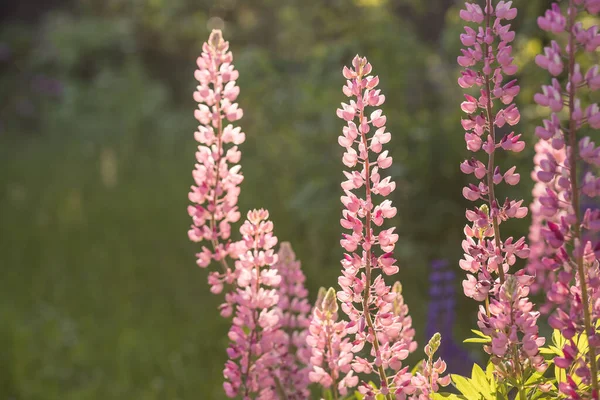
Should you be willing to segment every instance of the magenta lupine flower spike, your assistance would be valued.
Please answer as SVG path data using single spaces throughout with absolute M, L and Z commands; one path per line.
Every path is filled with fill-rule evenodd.
M 600 44 L 597 25 L 585 29 L 579 18 L 587 13 L 596 14 L 600 11 L 600 0 L 566 0 L 562 9 L 557 2 L 538 19 L 539 28 L 555 35 L 555 39 L 536 60 L 537 65 L 548 71 L 552 77 L 550 85 L 545 85 L 534 98 L 537 104 L 550 109 L 551 115 L 536 131 L 537 136 L 547 143 L 538 152 L 539 166 L 535 174 L 541 188 L 538 198 L 545 220 L 539 221 L 537 237 L 545 243 L 546 251 L 537 269 L 548 271 L 541 274 L 546 281 L 541 281 L 547 290 L 547 298 L 557 308 L 549 320 L 550 325 L 561 332 L 568 342 L 563 349 L 564 356 L 554 360 L 557 367 L 565 369 L 567 380 L 558 386 L 562 394 L 571 398 L 598 398 L 599 390 L 596 356 L 600 350 L 600 338 L 596 329 L 600 308 L 600 284 L 597 258 L 600 254 L 600 246 L 589 238 L 600 229 L 600 211 L 582 208 L 581 196 L 597 197 L 600 180 L 594 172 L 600 164 L 600 150 L 589 137 L 578 137 L 580 131 L 600 128 L 600 110 L 598 104 L 590 102 L 588 92 L 599 90 L 598 65 L 593 65 L 585 71 L 577 61 L 586 53 L 595 53 Z M 587 335 L 589 347 L 587 354 L 580 354 L 574 343 L 575 335 Z
M 242 239 L 239 244 L 240 249 L 239 258 L 235 263 L 237 288 L 232 295 L 232 300 L 235 305 L 235 315 L 228 336 L 231 341 L 227 351 L 230 360 L 225 365 L 224 374 L 225 378 L 224 389 L 228 397 L 257 395 L 261 399 L 279 399 L 277 392 L 280 383 L 275 372 L 278 370 L 281 356 L 287 349 L 286 335 L 281 328 L 281 313 L 277 306 L 279 299 L 278 288 L 282 279 L 277 270 L 271 267 L 278 261 L 273 249 L 278 240 L 273 234 L 273 223 L 268 220 L 268 211 L 262 209 L 249 212 L 246 220 L 240 228 Z
M 281 329 L 286 333 L 287 347 L 281 357 L 279 371 L 279 378 L 288 400 L 304 400 L 309 398 L 310 392 L 308 388 L 310 382 L 308 375 L 311 370 L 310 365 L 311 350 L 306 342 L 310 321 L 309 315 L 311 311 L 311 306 L 307 299 L 308 292 L 304 285 L 305 277 L 301 269 L 300 261 L 296 260 L 295 254 L 289 242 L 282 242 L 277 255 L 279 260 L 273 266 L 281 277 L 281 282 L 279 288 L 279 297 L 278 308 L 282 311 Z
M 334 400 L 339 395 L 345 396 L 349 390 L 358 384 L 358 377 L 354 375 L 351 365 L 353 354 L 351 350 L 353 346 L 348 335 L 345 321 L 338 320 L 338 307 L 335 290 L 331 288 L 325 292 L 322 287 L 316 303 L 310 324 L 309 333 L 306 340 L 312 351 L 310 362 L 312 369 L 309 375 L 310 380 L 326 388 L 331 388 Z
M 496 373 L 521 379 L 525 368 L 530 366 L 536 369 L 544 369 L 543 358 L 538 356 L 538 346 L 544 339 L 537 339 L 537 327 L 520 326 L 518 321 L 509 316 L 528 315 L 528 323 L 537 321 L 537 314 L 531 314 L 526 296 L 530 279 L 521 276 L 517 281 L 509 277 L 509 269 L 518 258 L 528 258 L 529 250 L 524 238 L 515 240 L 511 237 L 503 241 L 500 234 L 500 224 L 511 218 L 524 218 L 528 209 L 522 206 L 522 200 L 497 200 L 495 187 L 503 182 L 509 185 L 516 185 L 521 179 L 514 166 L 503 172 L 495 163 L 495 153 L 500 150 L 518 152 L 523 151 L 525 143 L 519 139 L 521 135 L 507 130 L 519 122 L 520 114 L 513 101 L 520 91 L 516 80 L 504 77 L 513 75 L 518 71 L 511 55 L 511 44 L 515 35 L 506 21 L 516 18 L 517 10 L 512 7 L 512 2 L 485 0 L 483 8 L 476 2 L 468 2 L 460 13 L 461 19 L 477 24 L 475 28 L 467 26 L 460 38 L 465 47 L 457 62 L 464 68 L 458 81 L 462 88 L 477 88 L 478 98 L 467 94 L 461 107 L 468 117 L 462 121 L 467 149 L 476 153 L 482 149 L 487 155 L 485 162 L 473 157 L 463 162 L 460 167 L 465 174 L 474 174 L 479 184 L 471 184 L 463 189 L 464 197 L 472 201 L 484 200 L 484 204 L 467 211 L 466 216 L 471 225 L 467 225 L 464 230 L 466 237 L 462 246 L 465 253 L 460 265 L 468 274 L 463 286 L 466 295 L 478 301 L 486 301 L 486 307 L 481 307 L 478 319 L 492 338 L 492 345 L 484 347 L 486 351 L 505 363 L 497 363 Z M 535 339 L 524 344 L 518 340 L 518 332 L 525 333 Z M 510 301 L 503 299 L 503 293 L 511 291 Z M 488 326 L 490 319 L 504 322 Z M 503 347 L 508 343 L 513 351 L 506 352 Z M 499 365 L 510 365 L 510 371 L 503 370 Z M 524 362 L 519 355 L 524 352 L 526 356 Z M 506 288 L 509 283 L 519 288 Z M 490 297 L 495 297 L 487 307 Z
M 230 242 L 231 225 L 240 219 L 237 203 L 240 190 L 239 185 L 243 180 L 239 163 L 241 154 L 237 146 L 245 141 L 245 134 L 231 124 L 241 118 L 243 113 L 235 101 L 239 93 L 239 87 L 235 85 L 239 74 L 232 65 L 232 54 L 228 49 L 228 42 L 223 40 L 221 31 L 214 30 L 204 45 L 202 54 L 197 60 L 198 68 L 195 72 L 195 77 L 199 83 L 193 97 L 199 104 L 194 116 L 199 122 L 198 131 L 193 135 L 200 144 L 196 153 L 197 162 L 193 175 L 195 183 L 189 194 L 189 199 L 193 204 L 188 207 L 188 213 L 192 217 L 193 223 L 188 233 L 190 241 L 207 243 L 197 255 L 197 264 L 201 267 L 207 267 L 214 259 L 222 264 L 222 272 L 211 271 L 208 279 L 212 293 L 221 293 L 224 283 L 232 283 L 235 277 L 226 259 L 229 255 L 236 259 L 236 246 Z M 232 311 L 230 305 L 226 304 L 222 308 L 222 315 L 230 315 Z
M 389 200 L 384 200 L 396 187 L 390 176 L 382 177 L 381 172 L 391 166 L 392 160 L 387 150 L 383 151 L 383 145 L 389 142 L 391 137 L 385 126 L 386 118 L 378 107 L 383 104 L 385 97 L 377 87 L 380 78 L 370 75 L 373 66 L 364 58 L 357 56 L 353 59 L 351 68 L 344 67 L 343 74 L 347 81 L 342 93 L 352 99 L 337 110 L 337 115 L 348 123 L 338 141 L 345 150 L 342 161 L 349 171 L 344 171 L 346 179 L 341 185 L 345 195 L 341 197 L 344 208 L 341 221 L 342 227 L 351 231 L 343 236 L 340 244 L 347 252 L 342 261 L 342 275 L 338 281 L 342 290 L 337 295 L 342 304 L 342 309 L 349 317 L 348 331 L 353 337 L 353 352 L 362 351 L 365 345 L 369 359 L 356 357 L 352 365 L 355 372 L 366 374 L 377 373 L 379 380 L 379 387 L 376 391 L 391 399 L 390 386 L 394 378 L 388 376 L 386 370 L 398 371 L 413 345 L 405 340 L 392 341 L 403 328 L 403 317 L 392 312 L 395 295 L 383 279 L 383 275 L 393 275 L 399 271 L 392 254 L 398 237 L 394 228 L 381 228 L 385 220 L 396 216 L 396 209 Z M 360 392 L 369 396 L 374 389 L 364 381 L 359 387 Z

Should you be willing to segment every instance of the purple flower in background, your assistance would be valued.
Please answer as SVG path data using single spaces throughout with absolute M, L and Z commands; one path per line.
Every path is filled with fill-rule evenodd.
M 449 373 L 468 374 L 473 363 L 468 353 L 463 347 L 456 343 L 453 337 L 453 329 L 456 316 L 455 309 L 456 299 L 455 294 L 456 290 L 454 285 L 455 273 L 450 269 L 448 260 L 444 259 L 436 259 L 431 262 L 431 268 L 429 278 L 430 283 L 429 290 L 430 299 L 426 324 L 426 337 L 431 337 L 438 331 L 442 336 L 442 340 L 439 352 L 440 357 L 446 361 Z

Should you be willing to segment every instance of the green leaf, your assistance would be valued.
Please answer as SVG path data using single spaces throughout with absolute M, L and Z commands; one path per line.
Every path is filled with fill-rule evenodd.
M 461 394 L 465 396 L 467 400 L 480 400 L 484 397 L 480 393 L 476 386 L 472 383 L 470 379 L 463 377 L 459 375 L 452 374 L 451 377 L 452 380 L 457 389 L 461 392 Z
M 478 388 L 480 395 L 481 393 L 486 400 L 494 400 L 494 397 L 492 393 L 492 389 L 489 383 L 485 373 L 479 365 L 475 363 L 472 368 L 472 376 L 471 381 L 474 386 Z
M 562 333 L 558 330 L 554 330 L 552 336 L 552 341 L 555 346 L 556 347 L 562 349 L 562 348 L 566 342 L 566 340 L 562 335 Z
M 464 340 L 463 339 L 463 343 L 490 343 L 491 340 L 490 339 L 478 338 L 469 338 Z
M 485 371 L 488 382 L 490 382 L 491 390 L 492 393 L 497 393 L 497 384 L 496 380 L 494 376 L 495 367 L 491 360 L 488 360 L 488 362 L 486 366 L 486 371 Z
M 434 393 L 432 399 L 435 400 L 441 400 L 445 399 L 454 400 L 466 400 L 468 399 L 464 396 L 451 393 Z
M 491 342 L 491 337 L 488 336 L 477 330 L 471 330 L 477 337 L 465 339 L 462 343 L 487 343 Z
M 540 348 L 539 350 L 540 354 L 556 355 L 557 354 L 556 351 L 557 348 L 553 346 L 549 346 L 551 347 L 546 348 L 548 347 Z

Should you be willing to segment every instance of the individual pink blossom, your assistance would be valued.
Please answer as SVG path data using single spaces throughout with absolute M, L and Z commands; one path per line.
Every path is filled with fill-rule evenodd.
M 596 331 L 599 301 L 598 260 L 598 243 L 593 234 L 597 230 L 600 214 L 583 205 L 581 198 L 598 196 L 598 178 L 594 171 L 599 162 L 600 150 L 589 137 L 579 137 L 578 133 L 583 128 L 600 129 L 600 113 L 596 103 L 584 104 L 588 97 L 581 92 L 598 89 L 598 65 L 593 65 L 584 75 L 578 61 L 587 53 L 593 53 L 600 45 L 600 36 L 596 25 L 586 29 L 578 20 L 586 11 L 595 15 L 599 9 L 598 1 L 570 0 L 564 2 L 564 14 L 557 2 L 537 21 L 540 28 L 562 36 L 551 42 L 551 47 L 545 49 L 539 65 L 553 74 L 550 63 L 555 54 L 561 54 L 565 59 L 563 67 L 567 76 L 564 85 L 553 77 L 551 86 L 544 86 L 534 99 L 538 104 L 550 108 L 551 114 L 535 132 L 540 139 L 536 158 L 534 201 L 532 208 L 535 212 L 530 233 L 534 257 L 528 266 L 529 270 L 535 270 L 537 279 L 536 288 L 543 288 L 547 296 L 546 310 L 554 310 L 549 319 L 550 325 L 561 332 L 568 342 L 563 349 L 564 356 L 555 358 L 555 366 L 565 370 L 566 380 L 559 385 L 559 391 L 570 398 L 598 398 L 599 390 L 596 356 L 600 350 L 600 338 Z M 579 354 L 572 342 L 575 335 L 587 335 L 589 347 L 585 354 Z M 560 29 L 553 29 L 551 21 L 560 22 Z
M 188 196 L 192 204 L 187 208 L 193 223 L 188 233 L 190 240 L 206 244 L 197 255 L 197 264 L 204 269 L 214 260 L 222 265 L 221 272 L 211 271 L 208 278 L 212 293 L 221 293 L 225 285 L 235 283 L 235 270 L 228 264 L 227 257 L 237 258 L 237 246 L 231 239 L 231 225 L 241 219 L 237 204 L 240 190 L 239 186 L 243 179 L 239 163 L 241 154 L 237 146 L 245 141 L 245 136 L 239 127 L 235 127 L 230 123 L 238 120 L 244 115 L 235 101 L 239 93 L 239 87 L 235 85 L 239 74 L 232 65 L 232 53 L 228 51 L 229 45 L 222 37 L 221 31 L 213 30 L 208 40 L 203 46 L 202 54 L 197 60 L 197 69 L 194 76 L 199 83 L 193 97 L 199 104 L 194 116 L 200 123 L 194 136 L 199 145 L 196 154 L 197 163 L 193 175 L 195 183 Z M 230 315 L 233 309 L 227 300 L 221 307 L 221 311 L 224 316 Z
M 535 59 L 536 64 L 542 68 L 548 70 L 552 76 L 556 76 L 560 75 L 564 68 L 561 51 L 560 47 L 556 41 L 552 41 L 550 46 L 544 49 L 544 55 L 537 55 Z
M 281 282 L 279 286 L 279 298 L 278 307 L 281 312 L 281 329 L 286 333 L 287 345 L 279 361 L 279 378 L 281 385 L 285 391 L 286 398 L 290 400 L 304 400 L 309 398 L 310 392 L 308 388 L 310 381 L 308 376 L 310 371 L 311 348 L 306 343 L 310 321 L 309 315 L 311 311 L 311 306 L 307 299 L 308 292 L 304 285 L 306 279 L 301 269 L 300 261 L 296 260 L 295 254 L 289 242 L 282 242 L 277 255 L 278 261 L 273 266 L 281 278 Z
M 393 252 L 399 237 L 394 228 L 379 229 L 386 219 L 394 218 L 396 210 L 386 198 L 396 187 L 390 176 L 382 176 L 384 170 L 391 166 L 392 160 L 388 152 L 383 150 L 383 145 L 389 142 L 391 135 L 385 128 L 386 118 L 379 107 L 385 102 L 385 97 L 378 88 L 379 78 L 371 75 L 372 67 L 366 58 L 355 56 L 350 68 L 344 66 L 343 75 L 348 80 L 342 91 L 350 100 L 337 110 L 337 115 L 347 123 L 337 141 L 345 150 L 342 162 L 350 169 L 344 172 L 346 179 L 341 185 L 345 195 L 340 198 L 344 206 L 340 223 L 348 232 L 343 235 L 340 244 L 347 252 L 342 260 L 342 275 L 338 280 L 341 290 L 337 295 L 343 310 L 350 319 L 345 332 L 352 337 L 351 352 L 365 354 L 367 356 L 355 356 L 352 365 L 353 371 L 362 374 L 368 379 L 370 374 L 377 374 L 379 382 L 376 389 L 364 382 L 360 384 L 358 390 L 370 399 L 370 391 L 391 399 L 396 372 L 401 370 L 403 361 L 416 346 L 412 338 L 414 334 L 408 318 L 403 312 L 394 313 L 394 302 L 401 294 L 393 292 L 384 280 L 384 276 L 396 274 L 398 270 Z M 467 10 L 470 18 L 479 20 L 481 10 L 473 6 Z
M 563 15 L 558 4 L 559 3 L 553 3 L 551 9 L 547 10 L 543 16 L 538 17 L 538 26 L 543 30 L 552 32 L 556 34 L 560 33 L 564 31 L 566 26 L 566 19 Z
M 282 281 L 277 269 L 271 267 L 278 261 L 273 249 L 278 240 L 273 234 L 273 223 L 268 220 L 269 212 L 262 209 L 248 212 L 247 219 L 240 228 L 241 235 L 239 259 L 235 262 L 237 286 L 232 300 L 235 305 L 235 315 L 228 336 L 230 343 L 227 352 L 229 358 L 223 371 L 226 381 L 223 386 L 228 397 L 256 395 L 260 400 L 278 399 L 277 389 L 279 385 L 275 372 L 279 368 L 281 356 L 287 352 L 287 336 L 281 328 L 282 322 L 282 313 L 278 307 L 279 297 L 278 287 Z

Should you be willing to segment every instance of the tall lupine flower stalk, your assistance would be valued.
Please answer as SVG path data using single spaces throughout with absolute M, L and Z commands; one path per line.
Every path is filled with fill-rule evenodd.
M 462 121 L 467 149 L 476 153 L 482 149 L 487 155 L 487 164 L 474 157 L 461 163 L 461 170 L 467 174 L 474 174 L 479 181 L 478 185 L 471 184 L 463 189 L 463 196 L 470 201 L 485 200 L 485 205 L 466 211 L 466 217 L 473 224 L 465 227 L 466 238 L 463 242 L 464 258 L 460 263 L 461 268 L 469 273 L 463 284 L 465 295 L 479 301 L 485 301 L 485 306 L 480 307 L 479 324 L 492 338 L 491 346 L 486 346 L 485 350 L 492 355 L 496 366 L 496 372 L 499 377 L 514 377 L 521 385 L 525 380 L 524 369 L 530 366 L 536 369 L 544 369 L 543 358 L 538 355 L 538 346 L 543 344 L 543 338 L 539 338 L 536 323 L 538 313 L 532 312 L 526 297 L 530 278 L 508 279 L 510 266 L 514 264 L 517 258 L 527 258 L 529 250 L 523 237 L 515 241 L 511 236 L 503 241 L 500 232 L 500 224 L 511 218 L 524 218 L 528 209 L 522 206 L 522 201 L 506 200 L 502 203 L 497 200 L 495 187 L 503 182 L 513 186 L 519 182 L 520 176 L 513 167 L 503 173 L 495 163 L 495 153 L 499 150 L 521 152 L 526 144 L 513 132 L 502 135 L 499 131 L 507 125 L 514 126 L 520 121 L 520 114 L 513 101 L 520 89 L 515 79 L 505 82 L 504 77 L 514 75 L 518 69 L 513 62 L 511 43 L 516 35 L 505 22 L 516 18 L 517 10 L 511 7 L 512 2 L 498 1 L 494 8 L 492 0 L 485 0 L 483 9 L 477 2 L 467 2 L 460 14 L 461 19 L 478 25 L 475 29 L 467 25 L 460 39 L 465 47 L 458 59 L 458 64 L 465 68 L 457 82 L 463 88 L 478 87 L 479 97 L 466 94 L 461 107 L 468 117 Z M 517 315 L 523 316 L 527 321 L 520 320 Z M 490 302 L 490 296 L 496 297 Z
M 228 336 L 231 342 L 227 352 L 230 359 L 225 365 L 224 374 L 226 380 L 224 387 L 227 396 L 234 397 L 241 394 L 245 398 L 257 394 L 259 399 L 278 399 L 278 393 L 284 391 L 277 376 L 281 354 L 285 352 L 287 342 L 285 333 L 281 328 L 281 313 L 277 306 L 279 299 L 278 288 L 282 278 L 272 266 L 278 261 L 273 249 L 278 240 L 273 234 L 273 223 L 268 220 L 268 211 L 261 209 L 248 212 L 247 219 L 240 228 L 242 239 L 239 244 L 239 258 L 235 263 L 237 287 L 232 296 L 232 300 L 235 305 L 235 315 Z
M 389 142 L 391 135 L 385 129 L 386 118 L 378 108 L 367 114 L 367 108 L 381 106 L 385 98 L 377 88 L 379 78 L 370 75 L 372 67 L 366 58 L 357 56 L 353 59 L 351 68 L 344 67 L 343 74 L 347 81 L 342 92 L 351 99 L 348 104 L 342 102 L 342 108 L 337 110 L 337 115 L 348 123 L 338 141 L 345 150 L 342 163 L 351 171 L 344 171 L 347 180 L 341 184 L 345 194 L 341 199 L 344 207 L 341 225 L 352 232 L 343 235 L 341 245 L 347 252 L 342 261 L 342 275 L 338 281 L 342 289 L 338 294 L 343 310 L 349 317 L 348 333 L 354 336 L 352 352 L 360 352 L 366 346 L 370 360 L 356 356 L 353 365 L 354 370 L 368 375 L 375 372 L 379 379 L 379 388 L 375 389 L 363 381 L 359 387 L 360 392 L 370 398 L 377 392 L 391 399 L 393 378 L 388 376 L 388 369 L 392 369 L 392 375 L 402 367 L 402 360 L 407 357 L 413 343 L 402 340 L 394 340 L 402 329 L 402 317 L 393 313 L 393 302 L 396 295 L 384 281 L 383 275 L 393 275 L 399 271 L 392 254 L 398 237 L 393 228 L 386 229 L 380 228 L 385 220 L 396 216 L 396 209 L 389 200 L 378 200 L 388 196 L 396 187 L 390 176 L 382 178 L 379 172 L 391 166 L 392 160 L 387 151 L 383 151 L 383 145 Z
M 213 271 L 209 273 L 208 279 L 212 293 L 221 293 L 224 285 L 234 283 L 235 273 L 227 261 L 228 257 L 237 258 L 237 247 L 230 241 L 231 225 L 240 219 L 237 203 L 240 190 L 239 185 L 243 179 L 239 163 L 241 154 L 237 146 L 245 141 L 245 135 L 240 129 L 227 122 L 236 122 L 244 114 L 235 101 L 239 93 L 239 87 L 235 85 L 239 74 L 232 64 L 232 53 L 228 51 L 229 43 L 223 40 L 221 31 L 213 30 L 208 41 L 203 46 L 202 54 L 197 60 L 198 68 L 195 72 L 195 77 L 199 84 L 193 98 L 200 104 L 194 115 L 200 124 L 194 137 L 200 144 L 196 153 L 197 162 L 193 175 L 195 183 L 189 194 L 189 199 L 193 204 L 188 207 L 188 213 L 192 217 L 193 223 L 188 233 L 190 241 L 207 243 L 197 255 L 197 264 L 204 269 L 214 260 L 221 264 L 221 272 Z M 220 309 L 224 316 L 231 316 L 230 296 L 226 296 L 227 301 Z
M 278 308 L 282 311 L 281 329 L 286 333 L 287 347 L 281 356 L 279 372 L 279 379 L 288 400 L 303 400 L 309 398 L 310 392 L 308 388 L 310 381 L 308 375 L 311 369 L 310 364 L 311 350 L 306 342 L 310 321 L 309 314 L 311 310 L 311 306 L 307 299 L 308 292 L 304 285 L 306 279 L 301 269 L 300 261 L 296 260 L 295 254 L 289 242 L 282 242 L 277 255 L 279 260 L 273 266 L 281 277 L 281 282 L 279 288 L 279 297 Z
M 352 349 L 353 345 L 350 341 L 346 327 L 346 322 L 338 320 L 338 305 L 335 290 L 331 288 L 325 292 L 321 287 L 313 313 L 309 329 L 309 333 L 306 340 L 312 351 L 310 362 L 312 369 L 309 374 L 310 380 L 326 388 L 331 388 L 333 399 L 338 400 L 340 395 L 345 396 L 350 388 L 355 387 L 358 383 L 358 379 L 351 367 L 353 356 Z
M 540 231 L 542 238 L 556 251 L 545 259 L 545 265 L 557 276 L 546 297 L 558 307 L 549 320 L 552 327 L 561 331 L 568 342 L 563 349 L 564 357 L 557 357 L 554 364 L 566 370 L 567 380 L 559 385 L 559 391 L 571 398 L 599 398 L 598 371 L 596 359 L 600 345 L 600 339 L 596 326 L 599 314 L 598 249 L 593 247 L 587 239 L 588 233 L 600 230 L 600 213 L 587 209 L 582 211 L 580 201 L 582 194 L 592 197 L 598 196 L 600 181 L 591 168 L 600 166 L 600 149 L 587 137 L 578 138 L 578 132 L 586 128 L 600 129 L 600 110 L 598 104 L 592 103 L 584 109 L 583 103 L 587 101 L 587 92 L 598 90 L 600 86 L 599 65 L 594 65 L 584 72 L 576 59 L 587 52 L 594 53 L 600 44 L 597 25 L 586 30 L 578 19 L 583 13 L 597 14 L 600 10 L 600 0 L 568 0 L 563 2 L 564 11 L 557 2 L 537 20 L 540 28 L 557 36 L 536 60 L 537 64 L 553 76 L 551 84 L 542 87 L 542 93 L 536 94 L 535 100 L 539 105 L 550 108 L 552 116 L 536 129 L 537 136 L 546 141 L 557 151 L 564 150 L 565 158 L 559 161 L 548 152 L 537 154 L 543 161 L 537 174 L 538 180 L 546 184 L 546 194 L 538 199 L 546 208 L 548 219 Z M 578 333 L 587 336 L 589 344 L 587 353 L 580 354 L 573 340 Z M 577 375 L 591 390 L 576 386 L 572 374 Z M 581 163 L 587 172 L 581 177 Z

